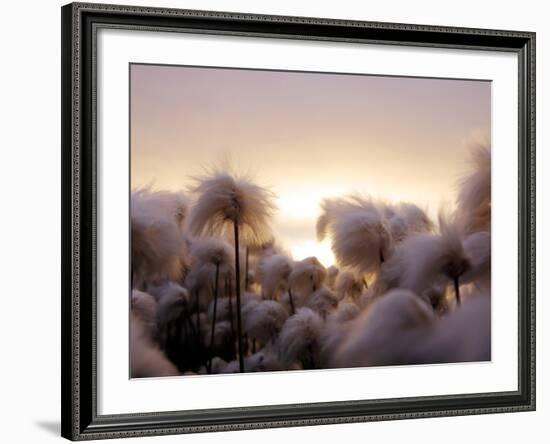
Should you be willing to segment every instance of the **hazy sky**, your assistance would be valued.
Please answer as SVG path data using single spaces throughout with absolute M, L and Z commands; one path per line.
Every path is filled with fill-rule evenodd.
M 140 65 L 131 65 L 131 152 L 132 188 L 150 184 L 155 189 L 179 190 L 190 185 L 190 176 L 200 175 L 207 168 L 228 160 L 237 170 L 251 173 L 258 184 L 271 188 L 278 196 L 278 212 L 275 223 L 276 235 L 297 259 L 315 254 L 328 266 L 332 260 L 328 245 L 318 245 L 315 240 L 315 224 L 321 197 L 358 192 L 397 201 L 413 201 L 434 215 L 441 203 L 454 201 L 457 179 L 466 167 L 466 145 L 474 139 L 490 133 L 490 82 L 330 74 Z

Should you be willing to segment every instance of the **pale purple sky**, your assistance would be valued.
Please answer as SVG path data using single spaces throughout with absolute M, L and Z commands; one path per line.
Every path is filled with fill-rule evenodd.
M 466 167 L 466 146 L 471 141 L 490 134 L 491 108 L 491 82 L 352 75 L 146 65 L 131 65 L 131 123 L 132 187 L 151 185 L 156 189 L 182 189 L 189 185 L 191 176 L 199 175 L 207 168 L 228 159 L 239 170 L 252 173 L 258 184 L 270 187 L 278 196 L 279 213 L 276 219 L 276 233 L 295 256 L 303 256 L 321 249 L 315 242 L 315 224 L 320 197 L 350 192 L 360 192 L 395 201 L 410 200 L 436 214 L 440 204 L 454 201 L 456 179 Z

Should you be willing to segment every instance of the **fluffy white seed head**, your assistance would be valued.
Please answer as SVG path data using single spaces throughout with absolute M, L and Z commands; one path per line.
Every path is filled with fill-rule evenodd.
M 452 280 L 463 276 L 469 269 L 471 265 L 464 251 L 460 234 L 456 224 L 448 222 L 442 214 L 440 220 L 440 234 L 418 234 L 410 236 L 397 246 L 395 251 L 391 258 L 383 267 L 383 280 L 390 289 L 398 287 L 409 289 L 420 295 L 443 278 Z
M 328 314 L 335 310 L 338 304 L 338 299 L 335 294 L 328 289 L 323 287 L 311 294 L 308 298 L 306 302 L 306 306 L 317 312 L 324 320 Z
M 474 282 L 479 288 L 483 288 L 490 291 L 491 281 L 491 233 L 487 232 L 476 232 L 467 236 L 463 242 L 464 250 L 471 264 L 471 268 L 464 274 L 464 282 Z
M 171 281 L 168 281 L 161 284 L 149 287 L 149 294 L 153 296 L 156 302 L 158 303 L 165 298 L 178 299 L 184 299 L 187 304 L 189 296 L 187 289 L 176 283 Z
M 386 208 L 391 208 L 387 220 L 392 236 L 392 241 L 396 244 L 400 242 L 410 235 L 416 233 L 430 232 L 433 228 L 433 224 L 423 209 L 412 203 L 407 202 L 403 202 L 396 205 L 386 205 Z
M 294 263 L 292 270 L 289 276 L 289 285 L 292 292 L 295 303 L 299 304 L 313 292 L 320 288 L 323 284 L 326 278 L 326 268 L 314 257 L 310 257 L 298 262 Z
M 184 310 L 187 310 L 189 305 L 189 296 L 186 289 L 174 283 L 169 283 L 162 287 L 163 289 L 157 294 L 160 294 L 157 304 L 157 324 L 160 331 L 161 341 L 162 343 L 166 338 L 168 327 L 174 322 L 178 321 Z
M 189 198 L 182 192 L 160 191 L 153 191 L 149 188 L 145 187 L 134 190 L 132 194 L 131 210 L 141 217 L 148 217 L 154 220 L 163 220 L 173 222 L 181 229 L 188 213 L 189 205 Z
M 260 281 L 262 288 L 263 296 L 268 299 L 276 299 L 279 294 L 288 288 L 288 281 L 292 268 L 292 261 L 286 255 L 274 254 L 263 259 L 259 267 L 260 273 Z
M 320 368 L 329 368 L 333 366 L 334 357 L 339 347 L 349 334 L 350 331 L 353 326 L 353 320 L 358 316 L 359 312 L 358 308 L 353 303 L 345 302 L 341 302 L 338 309 L 329 315 L 323 327 L 320 339 Z
M 335 222 L 342 216 L 351 212 L 364 211 L 378 212 L 379 209 L 376 203 L 370 198 L 357 195 L 350 195 L 339 198 L 326 198 L 321 201 L 321 214 L 317 220 L 316 229 L 318 240 L 322 240 L 326 237 L 331 234 L 334 229 Z
M 402 364 L 411 363 L 410 354 L 410 349 L 417 342 L 419 328 L 431 325 L 434 321 L 433 311 L 416 295 L 410 291 L 400 289 L 391 291 L 374 303 L 353 322 L 353 326 L 336 351 L 333 364 L 338 367 L 347 367 Z
M 279 336 L 278 344 L 279 348 L 279 356 L 282 364 L 286 368 L 297 362 L 301 362 L 306 366 L 315 366 L 311 364 L 318 362 L 319 348 L 319 339 L 322 332 L 323 325 L 323 321 L 319 315 L 314 311 L 306 307 L 303 307 L 298 309 L 294 315 L 288 318 L 283 327 Z
M 182 277 L 186 266 L 186 247 L 180 227 L 184 220 L 187 206 L 186 200 L 181 194 L 164 192 L 152 192 L 147 189 L 142 189 L 132 192 L 130 213 L 131 221 L 131 248 L 133 279 L 134 288 L 143 288 L 149 284 L 155 284 L 167 279 L 177 281 Z
M 246 363 L 247 371 L 251 372 L 255 372 L 278 371 L 283 370 L 276 351 L 273 347 L 269 346 L 264 348 L 256 353 L 248 357 Z
M 393 290 L 374 304 L 355 321 L 347 336 L 340 344 L 333 364 L 341 367 L 416 364 L 455 362 L 482 361 L 491 359 L 491 306 L 490 293 L 473 295 L 449 315 L 439 318 L 434 317 L 433 312 L 416 295 L 404 290 Z
M 231 326 L 230 321 L 217 321 L 214 326 L 214 339 L 213 346 L 214 352 L 222 353 L 227 351 L 231 341 Z M 204 339 L 204 344 L 206 347 L 210 347 L 211 335 L 211 324 L 212 323 L 208 322 L 203 325 L 201 323 L 201 328 L 203 329 L 202 336 Z
M 404 202 L 397 205 L 397 212 L 406 220 L 409 232 L 427 232 L 432 231 L 434 227 L 433 223 L 428 216 L 425 210 L 413 203 L 408 202 Z
M 391 234 L 387 225 L 377 212 L 367 211 L 358 211 L 344 214 L 335 221 L 332 243 L 332 249 L 339 264 L 355 270 L 359 273 L 377 273 L 382 262 L 388 259 L 391 249 Z
M 209 264 L 202 267 L 192 267 L 186 277 L 184 283 L 190 294 L 190 300 L 192 309 L 197 311 L 197 301 L 199 311 L 203 311 L 207 309 L 213 298 L 215 279 L 215 266 Z
M 130 362 L 130 373 L 132 378 L 152 377 L 175 376 L 179 374 L 177 368 L 167 359 L 165 355 L 151 339 L 146 327 L 142 323 L 141 319 L 132 314 L 130 318 L 130 338 L 129 342 Z
M 335 285 L 337 278 L 338 275 L 340 271 L 335 265 L 331 265 L 333 266 L 328 267 L 327 272 L 326 284 L 330 289 L 335 290 Z
M 471 147 L 470 154 L 471 171 L 460 179 L 456 213 L 462 229 L 465 233 L 471 233 L 477 231 L 490 231 L 491 225 L 491 149 L 489 145 L 477 145 Z
M 221 269 L 231 269 L 234 265 L 234 251 L 231 245 L 229 245 L 225 240 L 214 238 L 208 238 L 204 239 L 192 239 L 191 244 L 190 253 L 191 267 L 201 267 L 207 264 L 219 265 Z
M 423 341 L 418 341 L 414 349 L 413 359 L 418 363 L 435 363 L 458 362 L 487 361 L 491 359 L 491 301 L 490 292 L 486 293 L 475 293 L 470 297 L 459 307 L 447 316 L 440 318 L 434 325 L 434 329 L 424 330 Z
M 339 299 L 349 298 L 355 301 L 357 301 L 362 292 L 364 286 L 363 282 L 359 281 L 354 273 L 344 270 L 339 273 L 336 279 L 335 287 L 335 291 L 336 295 Z
M 317 222 L 317 237 L 321 240 L 328 236 L 332 237 L 332 249 L 340 265 L 355 269 L 359 273 L 378 273 L 381 263 L 389 258 L 394 245 L 400 242 L 408 236 L 414 233 L 432 231 L 433 225 L 425 211 L 413 203 L 404 203 L 394 204 L 357 195 L 351 195 L 340 198 L 324 199 L 321 204 L 322 213 Z
M 231 309 L 233 312 L 233 319 L 236 320 L 236 302 L 235 298 L 223 297 L 225 298 L 218 298 L 216 309 L 216 321 L 228 320 L 229 322 L 231 319 Z M 211 322 L 213 318 L 213 311 L 214 303 L 213 299 L 208 307 L 207 314 L 207 319 Z
M 138 317 L 151 336 L 152 338 L 156 330 L 157 314 L 157 304 L 155 298 L 150 294 L 136 290 L 132 290 L 131 299 L 131 309 L 133 314 Z
M 266 300 L 247 306 L 243 312 L 243 323 L 244 331 L 251 337 L 259 340 L 265 343 L 276 338 L 289 315 L 286 309 L 278 302 L 270 300 Z
M 190 268 L 185 280 L 185 285 L 189 290 L 192 296 L 192 307 L 196 305 L 197 296 L 198 297 L 200 309 L 205 310 L 213 299 L 215 288 L 216 267 L 218 267 L 218 296 L 225 296 L 225 285 L 226 281 L 234 285 L 234 253 L 232 247 L 226 242 L 220 239 L 212 238 L 206 239 L 193 239 L 191 242 L 190 253 Z
M 232 236 L 233 223 L 238 223 L 240 237 L 245 244 L 252 245 L 259 245 L 272 240 L 271 218 L 275 210 L 273 192 L 254 184 L 247 177 L 237 177 L 221 171 L 215 171 L 205 177 L 196 179 L 196 184 L 192 189 L 196 199 L 188 217 L 188 227 L 191 233 L 200 237 L 209 237 L 219 235 L 226 237 Z
M 339 323 L 343 323 L 354 319 L 360 314 L 360 309 L 357 304 L 348 300 L 341 300 L 338 304 L 336 309 L 328 315 L 327 320 L 328 323 L 334 322 Z

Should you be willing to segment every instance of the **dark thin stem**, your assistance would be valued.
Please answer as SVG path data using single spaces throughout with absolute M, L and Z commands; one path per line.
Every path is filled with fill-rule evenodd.
M 235 339 L 236 335 L 235 334 L 234 317 L 232 297 L 231 278 L 229 275 L 226 275 L 225 282 L 225 292 L 228 299 L 229 309 L 229 313 L 231 332 L 231 354 L 233 360 L 235 357 Z
M 455 277 L 453 281 L 454 281 L 454 287 L 457 306 L 460 306 L 461 304 L 460 294 L 459 285 L 459 277 Z
M 214 339 L 215 328 L 216 318 L 217 305 L 219 285 L 219 263 L 216 263 L 215 279 L 214 290 L 214 302 L 212 323 L 211 332 L 210 347 L 209 358 L 209 362 L 207 367 L 208 373 L 211 373 L 211 369 L 213 353 Z
M 233 304 L 231 290 L 231 282 L 229 277 L 226 277 L 226 295 L 228 299 L 230 323 L 231 327 L 231 334 L 234 342 L 235 336 L 234 316 L 233 309 Z
M 288 292 L 289 296 L 289 300 L 291 308 L 291 311 L 292 315 L 295 314 L 295 307 L 293 299 L 292 292 L 291 288 L 289 286 Z
M 240 269 L 239 258 L 239 231 L 238 224 L 235 220 L 234 225 L 234 232 L 235 254 L 235 264 L 236 286 L 237 310 L 237 328 L 238 342 L 239 364 L 240 373 L 244 373 L 244 356 L 243 343 L 242 332 L 241 309 Z
M 381 248 L 379 251 L 379 253 L 380 263 L 384 263 L 384 256 Z
M 246 247 L 245 260 L 245 291 L 248 291 L 249 287 L 249 249 L 250 248 Z

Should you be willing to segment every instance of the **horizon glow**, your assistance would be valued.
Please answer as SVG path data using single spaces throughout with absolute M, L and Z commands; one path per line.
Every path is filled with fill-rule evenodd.
M 424 208 L 434 217 L 442 203 L 454 204 L 457 178 L 467 169 L 467 144 L 491 136 L 491 83 L 486 81 L 437 79 L 189 67 L 131 64 L 131 187 L 136 188 L 149 185 L 154 189 L 175 190 L 187 189 L 192 177 L 202 175 L 205 169 L 228 161 L 237 171 L 251 173 L 257 184 L 271 189 L 277 196 L 278 212 L 274 220 L 275 238 L 297 259 L 315 255 L 327 267 L 335 262 L 328 242 L 316 242 L 315 225 L 321 198 L 357 192 L 392 201 L 411 201 Z

